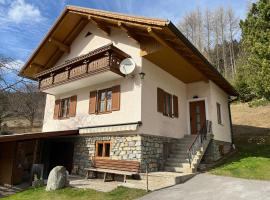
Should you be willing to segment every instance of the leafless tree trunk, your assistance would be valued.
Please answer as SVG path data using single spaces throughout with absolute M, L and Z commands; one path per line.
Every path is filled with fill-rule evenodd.
M 221 38 L 222 48 L 222 56 L 223 60 L 224 74 L 225 78 L 229 77 L 228 76 L 227 62 L 226 57 L 226 49 L 225 51 L 226 45 L 226 40 L 225 35 L 226 27 L 226 23 L 225 12 L 223 7 L 220 7 L 218 10 L 219 18 L 219 22 Z
M 212 23 L 212 19 L 211 12 L 208 8 L 205 10 L 204 21 L 204 25 L 206 36 L 207 52 L 207 57 L 210 62 L 211 62 L 210 56 L 211 46 L 211 35 L 213 30 Z
M 231 64 L 232 76 L 234 78 L 236 71 L 235 65 L 236 67 L 235 61 L 234 44 L 234 33 L 237 31 L 238 27 L 238 23 L 239 19 L 236 18 L 234 12 L 232 8 L 230 7 L 227 11 L 228 22 L 229 28 L 230 46 L 230 60 Z

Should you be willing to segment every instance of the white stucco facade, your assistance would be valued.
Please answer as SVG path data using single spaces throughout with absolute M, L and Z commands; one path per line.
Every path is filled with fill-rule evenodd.
M 110 36 L 107 36 L 93 25 L 89 23 L 72 43 L 70 53 L 62 56 L 56 64 L 60 64 L 67 60 L 87 53 L 95 49 L 111 43 L 131 56 L 136 64 L 136 70 L 133 77 L 123 77 L 97 84 L 82 84 L 80 88 L 72 91 L 64 90 L 55 96 L 47 94 L 43 128 L 43 132 L 50 131 L 76 129 L 80 127 L 96 126 L 103 125 L 125 123 L 129 123 L 141 121 L 142 124 L 136 132 L 143 134 L 180 138 L 190 133 L 189 101 L 195 101 L 194 96 L 201 100 L 205 100 L 206 110 L 206 118 L 213 122 L 214 139 L 231 142 L 230 127 L 228 105 L 228 95 L 215 84 L 211 81 L 205 82 L 199 82 L 186 84 L 160 68 L 151 62 L 140 56 L 140 45 L 132 39 L 128 37 L 126 33 L 118 29 L 112 29 Z M 121 89 L 120 98 L 120 110 L 110 113 L 97 115 L 88 113 L 89 107 L 89 91 L 105 89 L 119 84 Z M 179 118 L 174 118 L 167 117 L 157 112 L 157 89 L 158 87 L 169 93 L 178 97 Z M 76 116 L 66 119 L 53 119 L 54 108 L 55 100 L 72 96 L 77 94 Z M 216 103 L 221 103 L 222 115 L 222 125 L 217 123 L 217 118 Z M 145 77 L 142 81 L 138 73 L 142 71 L 145 73 Z M 89 30 L 92 34 L 86 38 L 85 36 Z

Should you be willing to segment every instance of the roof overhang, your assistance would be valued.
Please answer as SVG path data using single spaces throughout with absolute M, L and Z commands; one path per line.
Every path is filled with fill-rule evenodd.
M 23 141 L 28 140 L 45 139 L 56 138 L 66 136 L 78 135 L 79 134 L 79 130 L 66 130 L 68 131 L 63 131 L 45 132 L 38 132 L 32 133 L 16 134 L 0 136 L 0 143 L 4 142 L 8 142 Z
M 228 95 L 237 96 L 238 94 L 234 88 L 230 84 L 185 37 L 170 21 L 158 19 L 133 16 L 110 12 L 73 6 L 67 6 L 60 16 L 41 42 L 38 47 L 33 53 L 21 70 L 19 75 L 35 80 L 36 74 L 54 67 L 57 61 L 64 53 L 69 52 L 69 49 L 72 42 L 86 25 L 90 22 L 107 35 L 109 35 L 111 28 L 118 28 L 126 32 L 129 37 L 141 44 L 141 48 L 143 48 L 143 44 L 150 41 L 155 41 L 163 48 L 155 53 L 167 53 L 173 56 L 177 59 L 182 59 L 184 64 L 181 71 L 174 70 L 179 66 L 173 66 L 170 73 L 183 80 L 184 77 L 181 72 L 190 70 L 190 74 L 193 74 L 189 81 L 211 80 L 224 90 Z M 151 61 L 160 62 L 155 58 L 159 55 L 152 54 L 146 51 L 143 56 Z

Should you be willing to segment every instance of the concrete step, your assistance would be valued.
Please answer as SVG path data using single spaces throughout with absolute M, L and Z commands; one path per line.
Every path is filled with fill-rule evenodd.
M 182 157 L 175 158 L 173 157 L 168 158 L 166 162 L 186 162 L 187 161 L 188 163 L 188 158 L 185 157 L 187 156 L 184 156 Z
M 166 162 L 166 167 L 190 167 L 190 164 L 187 162 L 182 163 L 180 162 Z
M 179 172 L 184 173 L 185 169 L 182 167 L 172 167 L 166 166 L 165 169 L 166 171 L 173 172 Z

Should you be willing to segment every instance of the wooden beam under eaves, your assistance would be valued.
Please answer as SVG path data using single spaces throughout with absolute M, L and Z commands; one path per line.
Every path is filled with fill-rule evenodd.
M 134 40 L 138 43 L 139 43 L 139 41 L 138 36 L 137 36 L 130 31 L 128 27 L 127 29 L 127 25 L 126 27 L 122 22 L 118 21 L 118 27 L 122 30 L 127 33 L 128 37 L 133 39 Z
M 70 47 L 67 45 L 52 37 L 50 39 L 49 37 L 49 42 L 57 46 L 60 50 L 65 52 L 68 53 L 70 52 Z
M 95 25 L 96 25 L 97 28 L 102 31 L 105 35 L 109 36 L 110 34 L 110 28 L 103 25 L 102 25 L 95 20 L 94 17 L 90 16 L 88 16 L 88 20 Z
M 150 26 L 149 28 L 148 26 L 147 31 L 149 34 L 151 36 L 162 45 L 170 49 L 175 52 L 179 55 L 183 57 L 183 58 L 187 60 L 187 62 L 191 63 L 192 64 L 197 68 L 197 64 L 194 65 L 193 60 L 193 59 L 192 55 L 187 54 L 183 55 L 179 52 L 179 48 L 177 51 L 169 42 L 162 38 L 156 33 L 154 31 Z M 208 79 L 201 70 L 202 69 L 198 69 L 198 71 L 200 71 L 203 77 L 203 81 L 207 82 L 208 80 Z

